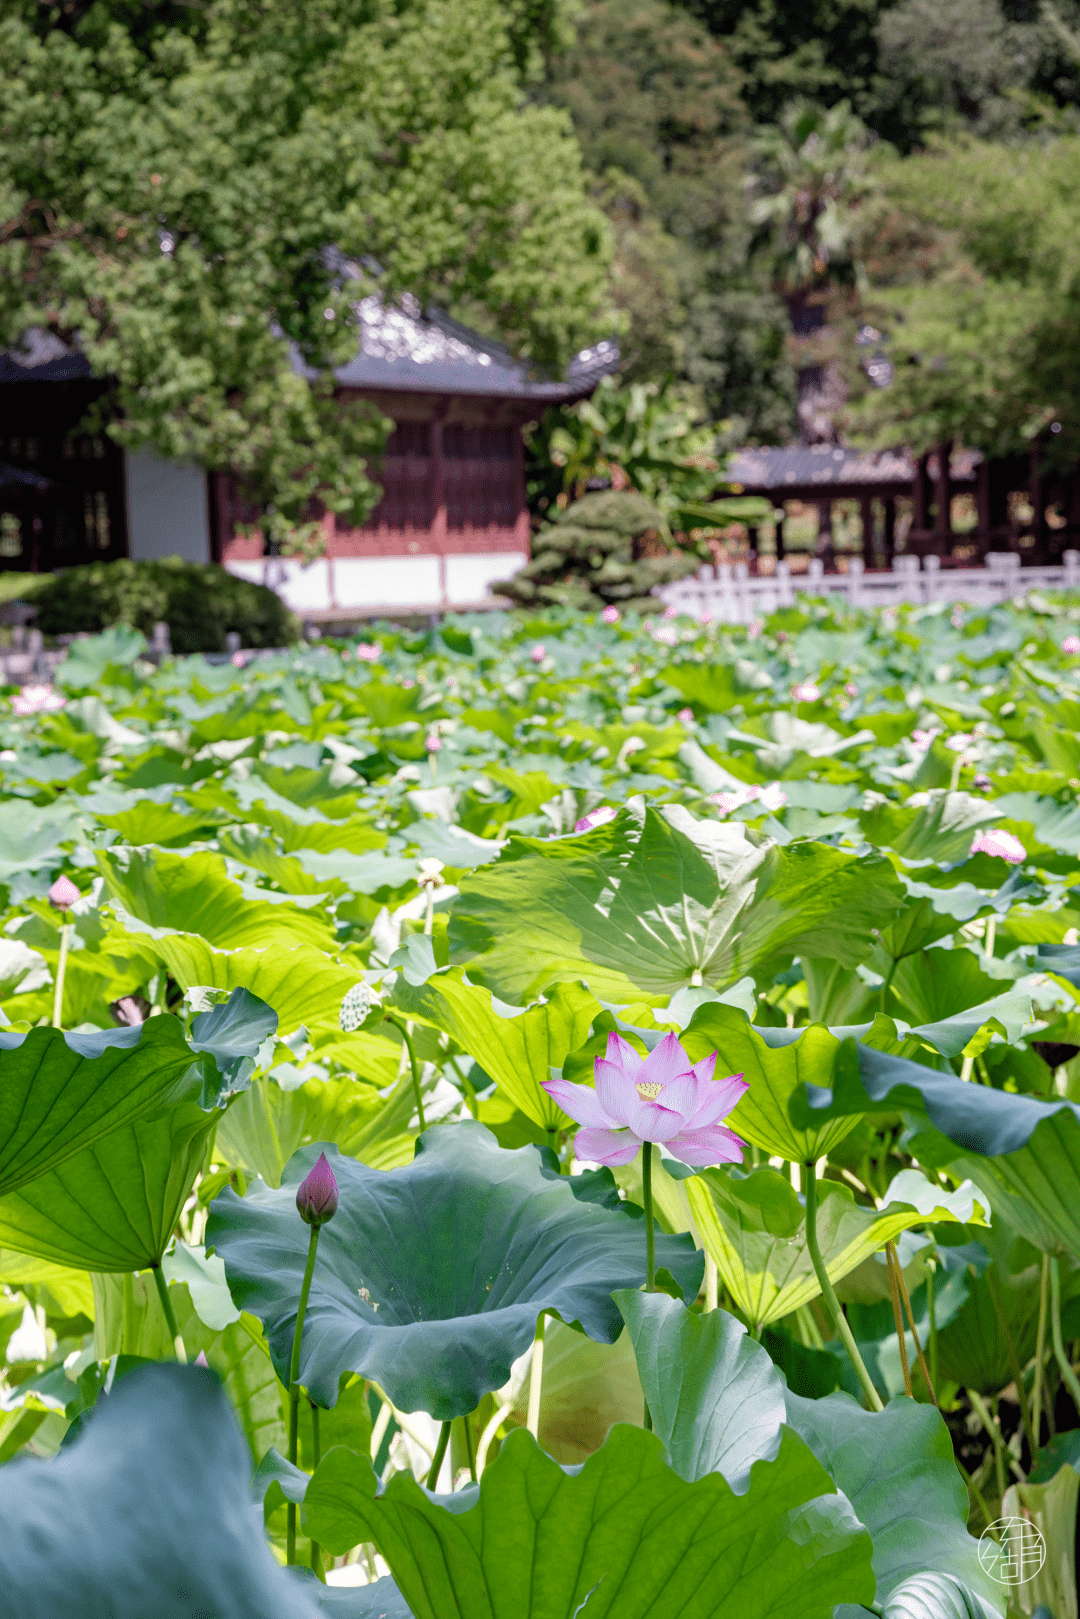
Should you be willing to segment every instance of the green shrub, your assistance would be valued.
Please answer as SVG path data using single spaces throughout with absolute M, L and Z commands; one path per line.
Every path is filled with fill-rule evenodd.
M 697 572 L 703 559 L 693 551 L 666 547 L 661 537 L 665 525 L 659 510 L 641 495 L 629 490 L 585 494 L 532 537 L 532 561 L 509 580 L 492 586 L 493 592 L 510 597 L 517 605 L 532 607 L 556 605 L 583 610 L 596 610 L 612 604 L 622 610 L 646 612 L 661 606 L 650 593 L 654 588 Z
M 225 651 L 227 632 L 237 631 L 245 648 L 279 646 L 298 640 L 301 629 L 295 616 L 272 590 L 233 576 L 219 565 L 195 564 L 175 557 L 156 561 L 117 560 L 76 567 L 54 575 L 33 592 L 37 625 L 47 636 L 86 632 L 97 633 L 117 623 L 127 623 L 151 638 L 155 622 L 168 622 L 173 650 L 178 653 Z

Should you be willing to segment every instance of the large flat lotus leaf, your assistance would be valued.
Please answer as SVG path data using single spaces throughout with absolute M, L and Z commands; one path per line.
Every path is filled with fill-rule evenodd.
M 503 999 L 525 1005 L 556 981 L 582 980 L 602 999 L 624 1003 L 641 998 L 657 1005 L 693 982 L 723 987 L 807 949 L 853 967 L 871 952 L 874 930 L 887 925 L 903 905 L 903 892 L 887 860 L 808 842 L 754 844 L 742 825 L 696 820 L 682 806 L 647 809 L 642 799 L 632 799 L 612 822 L 583 835 L 552 840 L 511 837 L 499 860 L 464 878 L 449 923 L 450 959 Z
M 513 1361 L 529 1347 L 539 1315 L 548 1310 L 602 1342 L 614 1342 L 623 1323 L 610 1295 L 618 1286 L 640 1286 L 644 1279 L 645 1234 L 640 1211 L 620 1201 L 609 1171 L 569 1178 L 558 1173 L 552 1155 L 533 1146 L 504 1152 L 484 1126 L 470 1122 L 435 1128 L 419 1139 L 414 1162 L 393 1172 L 377 1171 L 338 1155 L 334 1145 L 305 1147 L 289 1162 L 280 1192 L 254 1185 L 243 1200 L 228 1190 L 212 1203 L 205 1242 L 223 1257 L 235 1303 L 263 1319 L 279 1376 L 286 1377 L 309 1233 L 295 1210 L 295 1188 L 323 1149 L 332 1162 L 341 1193 L 336 1216 L 322 1231 L 303 1336 L 299 1379 L 319 1404 L 333 1405 L 341 1372 L 354 1371 L 379 1383 L 402 1411 L 426 1410 L 441 1421 L 473 1411 L 483 1395 L 507 1382 Z M 657 1264 L 667 1268 L 691 1298 L 700 1285 L 704 1262 L 688 1234 L 657 1237 Z
M 932 942 L 956 931 L 959 926 L 978 917 L 980 913 L 991 908 L 994 896 L 968 883 L 961 883 L 949 888 L 940 888 L 899 875 L 907 897 L 907 903 L 903 912 L 882 934 L 882 946 L 888 955 L 896 960 L 924 949 Z
M 615 1296 L 626 1320 L 655 1431 L 666 1445 L 675 1471 L 690 1481 L 718 1471 L 736 1493 L 743 1494 L 750 1484 L 752 1463 L 777 1456 L 785 1413 L 783 1382 L 767 1352 L 747 1336 L 745 1327 L 726 1311 L 715 1309 L 699 1317 L 666 1295 L 624 1291 Z
M 48 1313 L 73 1317 L 82 1313 L 92 1320 L 94 1314 L 94 1297 L 90 1278 L 84 1271 L 58 1266 L 31 1256 L 0 1249 L 0 1282 L 16 1290 L 31 1288 L 40 1290 L 39 1299 L 46 1304 Z
M 1032 1551 L 1030 1529 L 1024 1535 L 1025 1546 L 1013 1532 L 1007 1535 L 1006 1544 L 1020 1565 L 1020 1577 L 1011 1588 L 1012 1606 L 1020 1614 L 1033 1615 L 1040 1606 L 1052 1614 L 1068 1614 L 1075 1609 L 1077 1588 L 1075 1544 L 1080 1477 L 1072 1466 L 1062 1466 L 1048 1484 L 1010 1484 L 1002 1500 L 1002 1514 L 1015 1524 L 1026 1519 L 1041 1536 L 1045 1546 L 1045 1556 L 1040 1566 L 1034 1569 L 1022 1553 Z
M 175 1089 L 166 1104 L 110 1131 L 79 1152 L 0 1199 L 0 1245 L 68 1266 L 97 1271 L 141 1270 L 159 1264 L 202 1163 L 205 1147 L 221 1114 L 207 1111 L 199 1104 L 202 1090 L 198 1070 L 192 1067 L 185 1091 L 178 1100 Z
M 19 1459 L 0 1469 L 0 1613 L 21 1619 L 54 1619 L 63 1613 L 91 1619 L 188 1619 L 197 1614 L 217 1619 L 314 1619 L 318 1611 L 299 1584 L 275 1564 L 245 1498 L 251 1463 L 225 1394 L 213 1372 L 162 1365 L 131 1371 L 101 1400 L 78 1437 L 55 1460 Z
M 159 1105 L 192 1066 L 193 1055 L 177 1019 L 163 1015 L 135 1027 L 92 1033 L 66 1033 L 38 1027 L 25 1034 L 0 1032 L 0 1195 L 11 1191 L 57 1167 L 119 1125 L 135 1119 Z
M 951 1435 L 937 1410 L 902 1397 L 893 1399 L 883 1412 L 866 1412 L 848 1394 L 836 1393 L 820 1400 L 809 1400 L 787 1392 L 787 1420 L 804 1438 L 871 1534 L 878 1601 L 885 1600 L 911 1577 L 928 1573 L 951 1576 L 999 1611 L 1004 1611 L 1004 1591 L 980 1565 L 978 1542 L 967 1532 L 968 1494 L 954 1460 Z
M 466 982 L 460 967 L 438 972 L 416 987 L 399 974 L 393 1001 L 408 1016 L 442 1030 L 467 1051 L 525 1115 L 546 1131 L 565 1128 L 570 1122 L 540 1086 L 551 1077 L 551 1068 L 560 1069 L 569 1053 L 585 1043 L 592 1021 L 602 1008 L 594 996 L 579 984 L 557 984 L 545 1002 L 522 1011 L 496 1001 L 488 990 Z
M 152 930 L 199 934 L 212 945 L 229 948 L 264 946 L 276 939 L 290 946 L 307 943 L 328 951 L 334 947 L 334 931 L 325 919 L 308 911 L 296 901 L 268 890 L 246 893 L 243 886 L 228 876 L 223 856 L 205 851 L 188 854 L 159 849 L 121 847 L 98 852 L 98 860 L 107 892 L 130 917 L 129 926 L 139 923 Z
M 993 978 L 981 970 L 977 957 L 970 949 L 937 949 L 908 954 L 898 965 L 892 977 L 890 1011 L 894 1002 L 901 1015 L 911 1024 L 933 1023 L 993 998 L 1002 992 L 1002 980 Z
M 842 1497 L 830 1495 L 830 1478 L 796 1434 L 785 1430 L 777 1460 L 756 1463 L 746 1494 L 736 1496 L 718 1472 L 691 1483 L 678 1477 L 656 1435 L 620 1424 L 580 1469 L 569 1474 L 542 1453 L 524 1430 L 512 1434 L 470 1498 L 450 1510 L 405 1474 L 396 1474 L 382 1496 L 368 1460 L 339 1449 L 326 1455 L 307 1490 L 302 1516 L 307 1532 L 336 1554 L 361 1541 L 375 1541 L 417 1619 L 571 1619 L 584 1607 L 591 1619 L 734 1619 L 749 1612 L 763 1619 L 829 1619 L 835 1603 L 872 1600 L 869 1540 Z
M 812 1025 L 787 1044 L 772 1046 L 739 1009 L 713 1002 L 699 1007 L 681 1037 L 682 1045 L 696 1062 L 714 1050 L 718 1051 L 716 1075 L 742 1074 L 750 1088 L 726 1121 L 740 1136 L 769 1153 L 794 1161 L 811 1162 L 828 1153 L 858 1122 L 854 1117 L 816 1123 L 816 1117 L 805 1118 L 805 1084 L 826 1088 L 839 1084 L 840 1075 L 849 1067 L 857 1077 L 857 1061 L 853 1042 L 842 1040 L 821 1025 Z
M 748 1320 L 761 1326 L 777 1321 L 821 1293 L 806 1245 L 805 1205 L 786 1177 L 767 1167 L 746 1174 L 711 1168 L 685 1182 L 695 1223 L 728 1291 Z M 847 1186 L 831 1181 L 821 1182 L 817 1226 L 819 1243 L 829 1276 L 834 1284 L 901 1232 L 927 1220 L 985 1223 L 970 1188 L 954 1193 L 941 1191 L 915 1170 L 898 1174 L 881 1209 L 859 1206 Z
M 199 1015 L 193 1022 L 190 1043 L 194 1053 L 205 1053 L 213 1058 L 217 1071 L 215 1079 L 208 1079 L 203 1098 L 204 1105 L 211 1105 L 228 1095 L 245 1089 L 254 1070 L 256 1056 L 261 1046 L 278 1028 L 277 1014 L 263 1001 L 244 988 L 236 988 L 226 1001 Z
M 836 1087 L 809 1094 L 794 1106 L 799 1119 L 855 1118 L 864 1114 L 907 1111 L 928 1119 L 938 1133 L 963 1150 L 963 1170 L 990 1199 L 993 1209 L 1043 1251 L 1065 1251 L 1080 1255 L 1080 1108 L 1067 1101 L 1047 1101 L 970 1083 L 858 1043 L 858 1070 L 838 1070 Z M 944 1163 L 949 1156 L 947 1149 L 939 1155 Z
M 928 802 L 914 808 L 890 803 L 881 803 L 859 816 L 863 834 L 871 844 L 891 848 L 907 862 L 932 861 L 943 864 L 965 858 L 978 830 L 1000 820 L 1002 812 L 998 805 L 967 793 L 934 791 L 928 795 Z

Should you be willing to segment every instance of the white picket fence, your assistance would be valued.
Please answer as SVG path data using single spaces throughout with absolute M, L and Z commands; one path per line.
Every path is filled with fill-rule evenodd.
M 1016 553 L 989 553 L 984 567 L 943 569 L 938 557 L 928 556 L 920 564 L 918 556 L 897 556 L 890 570 L 866 572 L 861 558 L 849 558 L 846 573 L 825 573 L 821 560 L 811 558 L 806 573 L 793 575 L 786 562 L 778 562 L 772 576 L 751 576 L 745 563 L 703 568 L 697 576 L 662 588 L 657 594 L 677 611 L 716 622 L 749 623 L 781 607 L 794 605 L 798 596 L 843 596 L 852 607 L 869 608 L 907 603 L 923 605 L 945 600 L 985 608 L 1031 591 L 1080 590 L 1080 551 L 1066 550 L 1061 566 L 1023 567 Z

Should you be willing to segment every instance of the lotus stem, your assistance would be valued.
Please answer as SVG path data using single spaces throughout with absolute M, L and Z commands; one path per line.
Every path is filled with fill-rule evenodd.
M 1063 1379 L 1079 1413 L 1080 1411 L 1080 1384 L 1066 1354 L 1062 1338 L 1060 1295 L 1060 1278 L 1059 1259 L 1055 1256 L 1050 1259 L 1051 1328 L 1054 1352 Z
M 383 1440 L 393 1415 L 391 1404 L 387 1401 L 383 1401 L 379 1414 L 373 1427 L 370 1443 L 370 1455 L 372 1463 L 374 1464 L 381 1448 Z
M 123 1292 L 123 1322 L 121 1344 L 123 1353 L 129 1355 L 134 1353 L 133 1343 L 134 1331 L 134 1272 L 128 1271 L 123 1274 L 122 1282 Z
M 1006 1487 L 1005 1476 L 1004 1443 L 997 1415 L 990 1412 L 978 1391 L 968 1388 L 966 1391 L 972 1408 L 976 1413 L 993 1446 L 999 1499 L 1003 1499 Z
M 427 1489 L 433 1492 L 436 1488 L 439 1476 L 446 1453 L 450 1438 L 452 1425 L 451 1421 L 442 1422 L 440 1433 L 427 1479 Z
M 922 1372 L 932 1402 L 936 1408 L 938 1404 L 934 1384 L 925 1360 L 915 1324 L 912 1307 L 905 1280 L 894 1248 L 894 1269 L 899 1290 L 905 1306 L 919 1366 Z
M 653 1213 L 653 1192 L 652 1188 L 654 1143 L 647 1141 L 643 1145 L 642 1172 L 643 1202 L 646 1228 L 646 1271 L 645 1292 L 650 1293 L 656 1292 L 655 1279 L 655 1231 Z
M 817 1186 L 816 1163 L 812 1160 L 807 1163 L 806 1188 L 806 1222 L 807 1246 L 823 1297 L 871 1409 L 875 1411 L 883 1411 L 883 1405 L 859 1351 L 853 1335 L 837 1298 L 820 1251 L 816 1228 L 817 1204 Z
M 529 1396 L 527 1412 L 527 1427 L 534 1440 L 538 1442 L 542 1394 L 544 1349 L 545 1315 L 541 1314 L 537 1321 L 535 1332 L 532 1360 L 530 1371 Z
M 992 1269 L 987 1272 L 988 1289 L 1002 1330 L 1019 1403 L 1022 1423 L 1028 1442 L 1030 1455 L 1033 1461 L 1037 1447 L 1023 1375 L 1013 1337 L 1008 1324 L 996 1278 Z
M 894 1269 L 896 1258 L 895 1246 L 891 1241 L 886 1244 L 886 1257 L 889 1287 L 899 1348 L 905 1395 L 913 1399 L 913 1390 L 907 1353 L 906 1337 L 899 1291 Z
M 295 1466 L 298 1457 L 299 1397 L 299 1368 L 303 1327 L 314 1268 L 320 1226 L 313 1223 L 310 1227 L 309 1250 L 301 1289 L 290 1359 L 289 1382 L 289 1440 L 288 1461 Z M 296 1503 L 290 1501 L 287 1506 L 286 1559 L 288 1565 L 294 1565 L 296 1556 Z
M 514 1409 L 513 1402 L 500 1405 L 483 1430 L 476 1450 L 476 1469 L 477 1479 L 482 1476 L 487 1460 L 487 1454 L 500 1426 Z
M 981 1490 L 975 1481 L 974 1477 L 958 1458 L 954 1458 L 958 1469 L 961 1473 L 967 1487 L 984 1519 L 986 1525 L 989 1530 L 994 1521 Z M 992 1533 L 992 1538 L 996 1541 L 998 1537 L 996 1533 Z
M 927 1271 L 926 1285 L 927 1289 L 927 1306 L 929 1321 L 929 1343 L 928 1348 L 930 1371 L 935 1389 L 938 1375 L 938 1340 L 936 1316 L 936 1298 L 935 1291 L 936 1285 L 935 1262 L 931 1263 Z
M 313 1473 L 317 1470 L 321 1457 L 320 1426 L 320 1411 L 317 1405 L 309 1400 L 312 1424 L 312 1469 Z M 311 1568 L 318 1578 L 325 1583 L 325 1577 L 321 1547 L 316 1541 L 311 1540 Z
M 62 1026 L 63 992 L 71 929 L 71 923 L 63 923 L 60 929 L 59 953 L 55 979 L 52 1026 L 59 1030 Z
M 1037 1447 L 1041 1442 L 1042 1403 L 1044 1382 L 1044 1369 L 1049 1296 L 1049 1254 L 1043 1253 L 1041 1264 L 1040 1287 L 1040 1300 L 1035 1363 L 1032 1396 L 1032 1422 Z
M 992 913 L 987 919 L 985 938 L 985 954 L 992 957 L 995 953 L 996 935 L 996 913 Z
M 178 1363 L 187 1365 L 186 1349 L 168 1293 L 168 1288 L 160 1264 L 153 1267 L 153 1273 L 159 1297 L 173 1345 L 175 1357 Z
M 880 1011 L 884 1014 L 886 1010 L 887 995 L 897 968 L 899 964 L 899 958 L 894 958 L 892 962 L 887 975 L 882 984 L 880 992 Z
M 420 1133 L 427 1129 L 423 1103 L 420 1074 L 415 1051 L 408 1023 L 393 1017 L 387 1018 L 401 1033 L 411 1067 L 416 1108 Z
M 478 1483 L 474 1440 L 470 1424 L 470 1417 L 466 1415 L 462 1417 L 466 1454 L 471 1480 L 474 1484 Z
M 718 1306 L 719 1298 L 719 1284 L 718 1269 L 715 1259 L 706 1251 L 705 1262 L 705 1308 L 707 1312 L 715 1310 Z

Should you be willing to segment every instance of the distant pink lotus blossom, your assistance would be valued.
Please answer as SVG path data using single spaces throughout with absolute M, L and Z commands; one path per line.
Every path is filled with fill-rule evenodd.
M 844 689 L 846 695 L 850 698 L 853 698 L 858 695 L 858 686 L 853 682 L 847 682 Z
M 796 702 L 817 702 L 821 696 L 821 690 L 812 680 L 798 683 L 792 690 L 792 696 Z
M 446 683 L 448 689 L 454 689 L 457 684 L 456 678 L 452 674 L 447 676 Z
M 600 616 L 601 620 L 606 624 L 612 625 L 618 623 L 621 617 L 619 610 L 613 605 L 609 605 L 602 610 Z
M 672 605 L 670 604 L 665 607 L 664 616 L 667 619 L 672 619 L 678 617 L 678 610 Z
M 712 620 L 712 615 L 707 611 L 701 613 L 700 621 L 703 627 L 711 624 Z
M 784 807 L 788 801 L 787 795 L 783 791 L 778 782 L 772 782 L 760 788 L 757 794 L 757 800 L 769 813 L 775 813 Z
M 934 738 L 938 734 L 936 731 L 917 728 L 911 733 L 911 741 L 914 748 L 918 751 L 924 752 L 929 749 Z
M 540 664 L 544 661 L 546 654 L 546 650 L 543 644 L 537 643 L 531 648 L 530 655 L 531 660 L 536 664 Z
M 241 668 L 245 667 L 247 660 L 246 655 L 241 651 L 232 653 L 230 661 L 234 667 Z
M 438 733 L 433 731 L 426 736 L 425 741 L 425 748 L 430 753 L 436 753 L 440 751 L 443 745 L 442 740 Z
M 403 689 L 413 689 L 417 683 L 412 678 L 407 678 L 402 681 Z
M 779 783 L 774 781 L 763 786 L 748 784 L 738 788 L 721 791 L 710 795 L 710 800 L 725 815 L 740 807 L 756 801 L 769 813 L 775 813 L 785 806 L 788 800 Z
M 988 775 L 981 773 L 977 773 L 973 780 L 973 784 L 976 790 L 984 792 L 989 791 L 992 785 L 991 779 Z
M 995 828 L 981 831 L 973 840 L 970 851 L 972 855 L 982 852 L 1005 860 L 1011 864 L 1018 864 L 1026 859 L 1027 853 L 1020 839 L 1009 832 Z
M 20 716 L 63 709 L 67 700 L 61 696 L 49 684 L 29 684 L 11 699 L 13 711 Z
M 374 662 L 381 656 L 382 646 L 377 643 L 358 643 L 354 650 L 355 657 L 363 661 Z
M 946 741 L 946 747 L 950 750 L 959 753 L 964 751 L 975 739 L 974 734 L 957 733 L 950 736 Z
M 588 832 L 615 819 L 618 812 L 615 808 L 607 805 L 602 805 L 589 812 L 575 823 L 574 832 L 579 833 Z
M 655 640 L 670 647 L 677 645 L 679 640 L 678 632 L 673 626 L 663 625 L 655 631 Z
M 565 1113 L 581 1125 L 574 1144 L 576 1157 L 611 1167 L 631 1162 L 645 1142 L 664 1144 L 668 1153 L 695 1168 L 742 1161 L 743 1140 L 721 1123 L 750 1087 L 739 1074 L 715 1080 L 716 1052 L 693 1065 L 675 1033 L 667 1034 L 645 1059 L 621 1036 L 610 1033 L 605 1057 L 594 1060 L 595 1089 L 563 1079 L 549 1079 L 542 1086 Z
M 209 1369 L 209 1364 L 204 1353 L 201 1349 L 195 1360 L 194 1365 L 207 1369 Z
M 81 896 L 81 892 L 71 879 L 62 874 L 52 885 L 48 894 L 49 903 L 57 909 L 66 910 L 79 900 Z
M 690 725 L 694 723 L 695 718 L 693 709 L 689 707 L 685 707 L 678 711 L 676 717 L 683 725 Z
M 1080 654 L 1080 637 L 1073 635 L 1065 637 L 1061 645 L 1061 651 L 1069 655 L 1073 655 Z
M 761 634 L 763 629 L 763 622 L 755 618 L 751 620 L 748 626 L 748 637 L 757 639 Z

